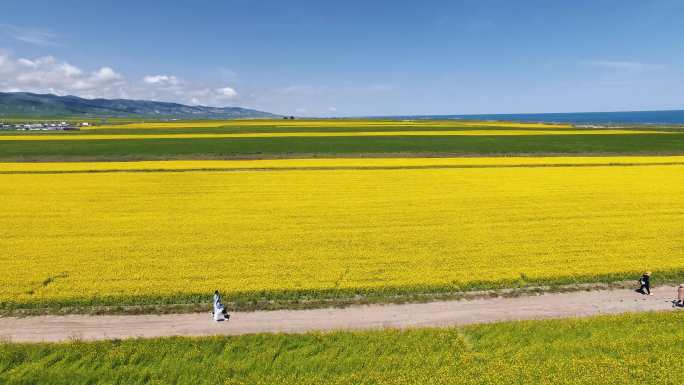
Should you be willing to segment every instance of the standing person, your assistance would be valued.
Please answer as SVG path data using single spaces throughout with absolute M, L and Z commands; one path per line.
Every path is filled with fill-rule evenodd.
M 645 272 L 641 277 L 639 282 L 641 286 L 640 286 L 639 290 L 642 294 L 651 295 L 652 295 L 650 291 L 650 280 L 651 272 Z
M 227 312 L 224 305 L 222 304 L 221 300 L 221 296 L 218 290 L 216 290 L 214 294 L 213 301 L 213 315 L 215 320 L 222 320 L 225 315 L 226 317 L 227 313 Z
M 220 294 L 218 290 L 216 290 L 214 294 L 213 299 L 214 309 L 222 307 Z
M 678 290 L 678 305 L 684 307 L 684 284 L 680 284 Z

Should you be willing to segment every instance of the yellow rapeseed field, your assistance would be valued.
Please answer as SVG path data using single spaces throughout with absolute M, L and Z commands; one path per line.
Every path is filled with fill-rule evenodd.
M 396 166 L 427 166 L 420 169 L 295 169 L 236 171 L 34 173 L 38 171 L 65 171 L 65 164 L 35 164 L 21 171 L 13 164 L 0 166 L 0 301 L 23 302 L 72 300 L 109 296 L 172 297 L 223 290 L 227 294 L 299 290 L 364 289 L 459 287 L 480 282 L 498 282 L 523 278 L 530 280 L 631 273 L 648 269 L 654 272 L 684 268 L 684 167 L 677 157 L 650 157 L 663 165 L 527 167 L 490 167 L 521 159 L 476 159 L 487 168 L 429 168 L 443 159 L 369 160 L 339 160 L 342 167 L 347 162 L 389 162 Z M 183 166 L 202 170 L 216 161 L 182 161 Z M 641 158 L 602 158 L 611 163 L 637 164 Z M 314 160 L 285 160 L 291 168 L 310 166 Z M 554 158 L 530 159 L 531 164 L 554 163 Z M 573 158 L 573 164 L 581 164 L 584 158 Z M 13 174 L 1 172 L 22 171 L 29 173 Z M 325 160 L 328 167 L 338 160 Z
M 69 133 L 42 135 L 0 135 L 0 141 L 34 141 L 57 140 L 129 140 L 152 139 L 196 139 L 203 138 L 208 139 L 253 138 L 316 137 L 354 137 L 421 136 L 501 136 L 564 135 L 613 135 L 656 134 L 680 134 L 676 132 L 607 129 L 603 130 L 471 130 L 449 131 L 381 131 L 367 132 L 359 131 L 337 132 L 278 132 L 256 133 L 233 133 L 227 134 L 203 133 L 155 134 L 92 134 L 82 135 Z
M 586 157 L 568 157 L 554 156 L 552 157 L 480 157 L 386 158 L 313 158 L 291 159 L 229 160 L 191 160 L 112 162 L 52 162 L 48 163 L 32 162 L 16 162 L 0 163 L 0 173 L 39 173 L 125 171 L 142 171 L 239 170 L 326 169 L 411 168 L 489 167 L 514 167 L 529 166 L 538 167 L 571 166 L 622 165 L 684 165 L 684 156 L 633 156 L 611 157 L 604 156 Z

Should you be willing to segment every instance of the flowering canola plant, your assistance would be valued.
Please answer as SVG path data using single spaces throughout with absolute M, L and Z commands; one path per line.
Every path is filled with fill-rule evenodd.
M 504 167 L 510 159 L 480 159 L 488 168 L 433 167 L 437 159 L 417 159 L 395 160 L 367 160 L 392 163 L 393 168 L 334 168 L 336 160 L 324 160 L 329 169 L 305 169 L 313 160 L 282 160 L 290 166 L 281 170 L 265 168 L 227 172 L 219 170 L 203 171 L 204 161 L 178 161 L 193 171 L 151 170 L 140 172 L 59 173 L 61 164 L 35 164 L 19 173 L 10 173 L 13 163 L 0 166 L 0 251 L 0 302 L 23 303 L 73 301 L 85 298 L 154 298 L 167 300 L 221 290 L 229 296 L 241 293 L 319 293 L 332 290 L 379 292 L 397 290 L 448 290 L 481 283 L 566 279 L 652 271 L 684 270 L 684 166 L 668 157 L 650 157 L 663 164 L 640 165 L 634 158 L 603 158 L 624 165 L 576 167 L 584 158 L 574 158 L 573 164 L 550 167 Z M 527 158 L 532 164 L 554 163 L 553 158 Z M 340 165 L 362 160 L 339 160 Z M 408 168 L 422 163 L 426 168 Z
M 50 162 L 46 163 L 34 162 L 0 162 L 0 173 L 46 173 L 79 172 L 132 171 L 167 171 L 256 170 L 319 169 L 366 169 L 381 168 L 394 169 L 421 168 L 516 167 L 596 166 L 645 165 L 684 165 L 684 156 L 626 156 L 614 157 L 598 156 L 568 157 L 554 156 L 552 157 L 494 157 L 416 158 L 318 158 L 239 160 L 185 160 L 118 162 Z

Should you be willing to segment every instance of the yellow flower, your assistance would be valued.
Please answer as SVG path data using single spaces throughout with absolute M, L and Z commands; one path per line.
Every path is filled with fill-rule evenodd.
M 0 301 L 47 301 L 123 295 L 171 297 L 178 294 L 210 293 L 219 288 L 227 294 L 297 290 L 420 288 L 525 279 L 549 279 L 683 268 L 682 242 L 684 217 L 684 167 L 679 157 L 623 158 L 389 159 L 142 162 L 138 163 L 0 164 Z M 53 171 L 106 170 L 168 170 L 140 172 L 59 173 Z M 651 162 L 642 166 L 607 166 L 611 163 L 637 164 Z M 557 167 L 519 167 L 526 166 L 562 165 Z

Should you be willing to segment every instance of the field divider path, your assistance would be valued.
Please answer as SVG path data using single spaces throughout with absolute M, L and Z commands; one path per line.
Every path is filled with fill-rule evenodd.
M 508 298 L 503 297 L 471 300 L 400 304 L 354 306 L 344 308 L 242 312 L 231 312 L 229 321 L 214 323 L 208 311 L 204 313 L 153 315 L 82 315 L 18 317 L 0 318 L 0 339 L 12 342 L 54 342 L 74 340 L 95 340 L 184 336 L 234 335 L 262 333 L 301 333 L 319 331 L 430 327 L 444 327 L 504 321 L 583 317 L 604 314 L 635 312 L 675 310 L 672 302 L 676 295 L 676 286 L 663 286 L 653 289 L 653 296 L 642 295 L 631 289 L 621 289 L 556 293 Z

